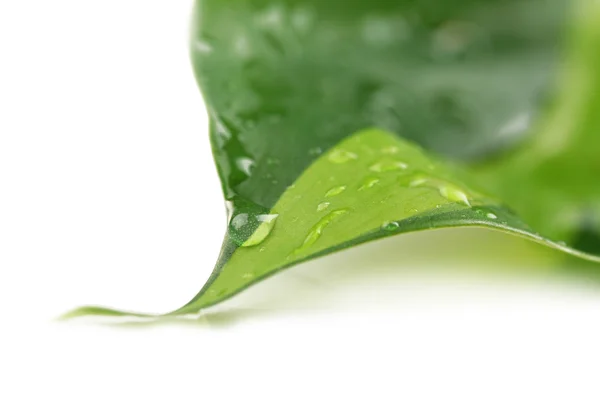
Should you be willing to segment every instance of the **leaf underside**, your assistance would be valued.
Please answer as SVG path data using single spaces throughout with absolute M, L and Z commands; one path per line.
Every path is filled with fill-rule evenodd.
M 600 196 L 599 127 L 600 85 L 595 66 L 600 66 L 600 7 L 589 5 L 578 15 L 574 3 L 560 0 L 463 0 L 451 2 L 439 0 L 347 2 L 331 0 L 201 0 L 196 5 L 191 54 L 211 119 L 210 132 L 214 155 L 229 210 L 229 228 L 217 266 L 200 292 L 186 305 L 168 315 L 191 314 L 222 301 L 278 271 L 307 260 L 365 242 L 406 232 L 460 226 L 479 226 L 518 235 L 590 261 L 600 262 Z M 85 306 L 67 315 L 143 315 Z

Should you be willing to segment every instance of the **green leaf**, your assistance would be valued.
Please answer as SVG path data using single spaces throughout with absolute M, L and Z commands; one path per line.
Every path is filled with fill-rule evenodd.
M 576 2 L 575 25 L 567 39 L 566 57 L 559 80 L 559 96 L 552 107 L 552 111 L 538 125 L 537 133 L 526 143 L 507 157 L 501 158 L 480 168 L 471 168 L 488 187 L 508 204 L 534 228 L 548 237 L 567 242 L 581 250 L 600 255 L 600 156 L 600 72 L 600 7 L 591 1 Z
M 455 226 L 478 226 L 501 230 L 522 236 L 591 260 L 600 261 L 598 257 L 579 252 L 544 238 L 532 230 L 496 200 L 465 182 L 458 172 L 424 154 L 420 148 L 394 135 L 378 129 L 369 129 L 354 134 L 316 160 L 283 194 L 270 212 L 272 219 L 259 225 L 254 234 L 228 257 L 227 262 L 191 303 L 177 312 L 194 312 L 223 300 L 249 285 L 282 269 L 312 258 L 364 242 L 404 232 Z M 249 221 L 263 215 L 239 214 Z
M 582 252 L 559 241 L 574 243 L 581 226 L 578 221 L 560 225 L 549 212 L 570 208 L 599 215 L 598 162 L 587 144 L 599 145 L 597 135 L 600 119 L 592 111 L 599 102 L 600 84 L 595 67 L 600 66 L 599 7 L 588 4 L 582 24 L 569 30 L 567 68 L 561 67 L 562 39 L 566 35 L 571 2 L 564 0 L 417 0 L 413 1 L 259 0 L 200 0 L 195 8 L 191 58 L 209 111 L 211 143 L 229 211 L 229 227 L 219 259 L 211 277 L 196 297 L 171 315 L 193 313 L 224 300 L 248 286 L 297 263 L 364 242 L 406 232 L 454 226 L 481 226 L 521 236 L 591 261 L 600 261 L 593 236 Z M 119 313 L 101 308 L 76 309 L 72 316 Z

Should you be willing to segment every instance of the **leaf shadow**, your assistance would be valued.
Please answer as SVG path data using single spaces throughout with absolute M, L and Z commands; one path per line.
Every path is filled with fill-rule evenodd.
M 440 280 L 460 291 L 475 280 L 486 285 L 494 285 L 500 282 L 524 282 L 532 280 L 537 282 L 574 280 L 596 289 L 598 281 L 589 274 L 573 274 L 563 267 L 573 260 L 554 250 L 518 237 L 483 228 L 465 227 L 418 232 L 379 240 L 316 259 L 281 272 L 247 289 L 229 300 L 194 315 L 181 317 L 115 318 L 102 323 L 111 327 L 129 328 L 177 326 L 218 329 L 231 327 L 242 322 L 324 312 L 331 313 L 347 312 L 359 308 L 370 310 L 395 309 L 411 302 L 410 296 L 416 294 L 430 299 L 435 306 L 435 288 L 440 287 L 429 283 Z

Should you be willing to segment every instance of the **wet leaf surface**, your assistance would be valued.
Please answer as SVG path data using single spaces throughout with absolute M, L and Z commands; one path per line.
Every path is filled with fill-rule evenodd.
M 210 117 L 210 138 L 229 211 L 227 235 L 215 270 L 197 297 L 173 314 L 193 313 L 217 303 L 276 272 L 306 260 L 372 240 L 412 231 L 459 226 L 481 226 L 521 236 L 591 261 L 600 261 L 600 184 L 600 134 L 600 78 L 596 67 L 600 66 L 600 8 L 590 3 L 558 0 L 362 1 L 309 0 L 200 0 L 195 7 L 191 54 Z M 98 308 L 82 308 L 69 315 L 120 314 Z

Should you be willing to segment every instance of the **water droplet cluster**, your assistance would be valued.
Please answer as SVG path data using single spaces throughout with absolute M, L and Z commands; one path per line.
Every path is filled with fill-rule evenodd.
M 439 208 L 449 203 L 459 204 L 470 208 L 473 202 L 471 194 L 459 185 L 437 175 L 437 164 L 430 162 L 416 149 L 407 149 L 413 156 L 407 156 L 406 150 L 397 145 L 389 145 L 378 148 L 371 148 L 357 140 L 358 146 L 332 148 L 322 156 L 320 162 L 328 162 L 334 170 L 344 169 L 349 162 L 364 166 L 368 173 L 354 183 L 351 177 L 333 173 L 330 177 L 321 178 L 316 184 L 321 185 L 331 181 L 331 186 L 324 188 L 318 203 L 313 206 L 320 218 L 305 235 L 303 240 L 289 256 L 293 257 L 304 255 L 317 244 L 329 226 L 352 211 L 351 201 L 355 195 L 347 194 L 352 187 L 367 199 L 371 196 L 376 196 L 378 203 L 397 205 L 398 210 L 402 210 L 402 219 L 433 208 Z M 273 230 L 278 214 L 238 214 L 230 220 L 230 235 L 244 239 L 237 241 L 241 247 L 252 247 L 263 243 Z M 427 209 L 419 208 L 418 204 L 394 203 L 394 196 L 389 194 L 389 185 L 394 185 L 400 190 L 428 189 L 437 193 L 444 201 L 440 200 L 439 204 L 430 205 Z M 380 225 L 380 230 L 391 233 L 400 230 L 401 221 L 385 220 Z M 244 159 L 238 161 L 239 168 L 252 174 L 252 163 Z M 298 202 L 305 197 L 293 184 L 287 190 L 296 190 L 291 198 Z M 481 216 L 490 220 L 498 219 L 496 215 L 488 210 Z M 310 150 L 310 154 L 316 157 L 322 154 L 322 150 L 319 146 Z M 265 163 L 273 166 L 278 165 L 280 159 L 268 158 Z M 244 279 L 252 279 L 248 272 L 244 272 Z M 263 252 L 268 246 L 259 247 L 259 252 Z M 297 224 L 298 216 L 290 221 Z M 421 160 L 414 164 L 415 157 Z M 420 190 L 421 195 L 426 192 Z

